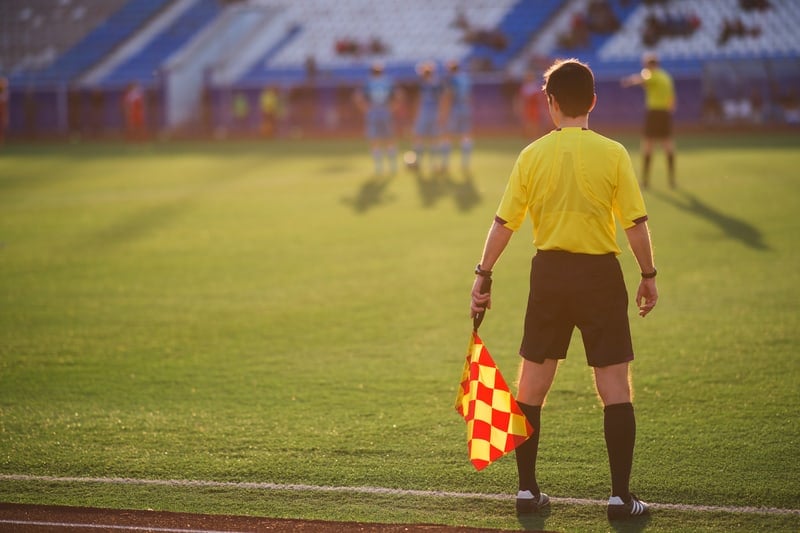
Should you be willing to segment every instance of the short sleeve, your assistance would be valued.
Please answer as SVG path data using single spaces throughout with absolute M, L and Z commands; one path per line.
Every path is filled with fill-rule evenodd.
M 647 220 L 646 209 L 629 154 L 623 147 L 621 150 L 618 166 L 618 176 L 617 189 L 613 206 L 614 212 L 623 229 L 627 229 L 637 224 Z
M 524 175 L 519 157 L 514 165 L 503 196 L 496 214 L 496 220 L 501 221 L 505 227 L 513 231 L 517 231 L 522 225 L 525 219 L 528 207 L 527 182 Z

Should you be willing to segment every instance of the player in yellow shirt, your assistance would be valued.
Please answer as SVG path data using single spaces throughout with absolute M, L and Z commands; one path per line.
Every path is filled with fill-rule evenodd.
M 671 188 L 676 188 L 675 167 L 675 144 L 673 138 L 673 128 L 672 119 L 677 103 L 673 81 L 671 77 L 660 65 L 658 57 L 655 53 L 648 53 L 643 56 L 643 68 L 640 73 L 625 77 L 621 81 L 622 87 L 629 87 L 639 85 L 644 88 L 646 112 L 642 143 L 643 164 L 642 183 L 643 188 L 648 188 L 653 145 L 658 142 L 662 145 L 667 157 L 669 183 Z
M 471 316 L 491 307 L 491 295 L 480 290 L 516 230 L 528 216 L 533 224 L 533 242 L 537 250 L 532 260 L 529 297 L 520 352 L 522 359 L 517 400 L 536 432 L 516 450 L 519 483 L 516 507 L 518 514 L 533 513 L 550 503 L 547 495 L 539 490 L 535 472 L 541 424 L 541 408 L 555 376 L 559 360 L 565 358 L 574 327 L 581 329 L 588 364 L 593 367 L 597 391 L 604 406 L 604 429 L 611 473 L 612 488 L 607 510 L 610 520 L 647 514 L 648 506 L 630 492 L 629 485 L 635 438 L 635 419 L 631 396 L 628 368 L 634 357 L 627 311 L 628 296 L 617 255 L 621 252 L 616 241 L 616 222 L 621 225 L 643 275 L 635 297 L 641 317 L 653 310 L 658 296 L 646 210 L 628 153 L 622 145 L 588 129 L 588 117 L 596 102 L 593 72 L 584 64 L 575 60 L 556 61 L 545 74 L 544 92 L 555 129 L 529 145 L 518 156 L 486 241 L 471 294 Z
M 278 118 L 280 113 L 280 97 L 276 86 L 265 87 L 261 93 L 259 102 L 261 113 L 261 132 L 264 137 L 271 138 L 275 136 Z

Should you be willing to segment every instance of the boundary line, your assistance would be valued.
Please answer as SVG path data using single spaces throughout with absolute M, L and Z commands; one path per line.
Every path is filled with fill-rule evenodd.
M 161 533 L 235 533 L 237 532 L 200 529 L 168 528 L 148 526 L 121 525 L 78 523 L 37 521 L 11 520 L 0 519 L 0 524 L 53 528 L 71 529 L 95 529 L 105 531 L 113 530 L 130 531 L 137 531 Z
M 42 476 L 19 474 L 0 474 L 0 481 L 46 482 L 69 483 L 89 483 L 113 485 L 141 485 L 175 487 L 203 487 L 279 491 L 316 492 L 343 492 L 367 494 L 379 494 L 404 496 L 498 500 L 512 500 L 516 496 L 512 494 L 499 494 L 438 491 L 362 486 L 322 486 L 303 484 L 283 484 L 267 482 L 231 482 L 175 479 L 169 480 L 124 478 Z M 693 512 L 716 512 L 750 514 L 785 515 L 793 515 L 800 516 L 800 509 L 792 509 L 746 506 L 724 506 L 654 503 L 647 502 L 651 508 Z M 604 506 L 608 502 L 604 500 L 558 497 L 551 497 L 551 502 L 578 505 L 591 505 Z

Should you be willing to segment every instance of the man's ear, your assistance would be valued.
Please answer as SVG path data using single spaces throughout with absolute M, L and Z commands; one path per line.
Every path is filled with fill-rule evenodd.
M 597 97 L 596 93 L 594 93 L 592 103 L 589 109 L 589 112 L 591 112 L 594 108 L 597 102 Z

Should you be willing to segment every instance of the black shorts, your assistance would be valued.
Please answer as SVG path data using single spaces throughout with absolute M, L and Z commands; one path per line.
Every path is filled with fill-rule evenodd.
M 541 364 L 546 359 L 565 359 L 575 326 L 581 331 L 588 364 L 593 367 L 601 367 L 631 361 L 634 357 L 627 311 L 628 296 L 619 262 L 614 254 L 598 255 L 580 254 L 558 251 L 539 251 L 532 259 L 529 300 L 526 313 L 524 334 L 520 352 L 521 357 Z
M 667 139 L 672 137 L 672 112 L 664 110 L 648 110 L 645 117 L 644 134 L 645 138 L 658 139 Z

